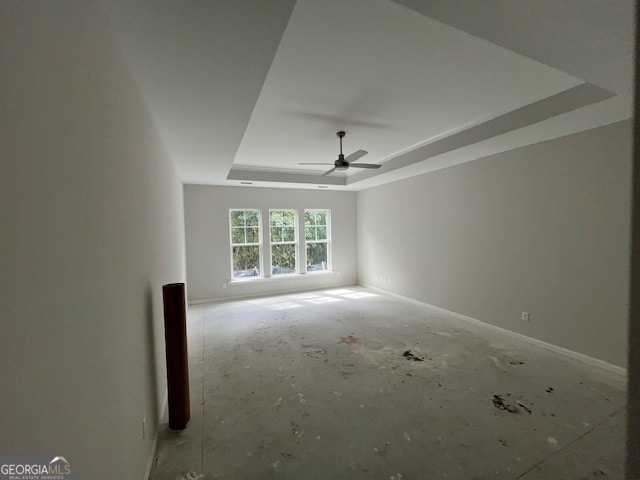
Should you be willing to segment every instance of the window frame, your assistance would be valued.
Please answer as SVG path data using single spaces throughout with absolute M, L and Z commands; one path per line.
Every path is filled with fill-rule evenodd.
M 298 210 L 293 208 L 273 208 L 268 210 L 268 230 L 269 268 L 270 276 L 275 277 L 280 277 L 300 274 L 300 267 L 299 238 L 298 227 L 299 219 Z M 293 272 L 279 273 L 274 273 L 273 270 L 275 266 L 273 259 L 273 247 L 281 245 L 294 245 L 294 257 L 295 267 Z M 282 225 L 272 225 L 271 214 L 274 212 L 289 212 L 293 213 L 293 223 L 289 228 L 293 227 L 293 240 L 289 241 L 288 240 L 272 241 L 272 228 L 280 228 L 282 232 L 288 226 Z
M 310 208 L 304 210 L 304 234 L 305 256 L 305 273 L 313 274 L 332 271 L 331 235 L 331 210 L 329 209 Z M 311 244 L 326 244 L 326 265 L 324 269 L 320 270 L 309 270 L 308 247 Z M 325 214 L 326 225 L 313 225 L 316 229 L 316 240 L 311 240 L 307 239 L 307 212 L 321 212 Z M 326 229 L 326 239 L 321 240 L 317 240 L 317 226 L 324 226 Z
M 228 225 L 229 230 L 230 254 L 230 272 L 232 281 L 246 281 L 264 278 L 263 265 L 263 260 L 264 256 L 263 249 L 264 247 L 262 221 L 262 210 L 257 208 L 229 208 L 229 221 Z M 258 241 L 249 243 L 234 243 L 234 238 L 233 236 L 234 228 L 240 228 L 233 226 L 232 216 L 233 212 L 248 212 L 246 211 L 256 212 L 258 233 Z M 258 246 L 258 260 L 257 264 L 258 274 L 259 275 L 251 276 L 238 277 L 234 275 L 234 248 L 240 246 Z M 245 222 L 245 224 L 242 228 L 246 230 L 248 228 Z

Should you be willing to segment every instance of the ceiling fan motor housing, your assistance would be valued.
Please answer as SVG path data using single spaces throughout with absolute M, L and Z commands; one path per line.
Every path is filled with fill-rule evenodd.
M 344 156 L 344 154 L 340 153 L 338 159 L 334 162 L 335 168 L 338 171 L 343 171 L 348 169 L 349 163 L 345 161 Z

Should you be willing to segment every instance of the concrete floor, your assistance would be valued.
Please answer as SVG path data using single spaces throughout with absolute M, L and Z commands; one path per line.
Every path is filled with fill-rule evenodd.
M 191 420 L 186 431 L 177 434 L 162 428 L 151 480 L 177 480 L 190 471 L 204 474 L 204 479 L 392 479 L 502 479 L 549 480 L 624 479 L 625 379 L 484 327 L 446 317 L 440 313 L 359 287 L 194 306 L 189 309 Z

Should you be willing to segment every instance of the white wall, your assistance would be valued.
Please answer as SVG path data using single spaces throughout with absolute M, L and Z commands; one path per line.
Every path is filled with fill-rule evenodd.
M 93 2 L 67 0 L 63 2 L 3 2 L 0 6 L 0 127 L 0 297 L 1 313 L 0 356 L 0 454 L 64 456 L 70 461 L 74 479 L 143 479 L 166 389 L 161 285 L 185 280 L 182 187 L 173 164 L 162 145 L 144 103 L 114 43 L 103 14 Z M 142 438 L 142 420 L 147 417 L 146 439 Z
M 638 79 L 640 71 L 640 57 L 636 55 L 634 64 L 636 76 L 634 105 L 633 154 L 632 220 L 631 245 L 629 336 L 628 378 L 627 449 L 626 479 L 632 480 L 640 477 L 640 427 L 640 374 L 640 124 L 637 119 L 640 111 L 640 83 Z M 640 21 L 640 9 L 636 8 L 635 17 L 636 27 Z M 636 35 L 635 42 L 636 52 L 640 50 L 640 37 Z
M 621 366 L 626 366 L 627 330 L 631 153 L 631 122 L 625 121 L 612 125 L 518 149 L 358 193 L 358 250 L 360 283 L 384 289 Z M 527 324 L 520 320 L 522 310 L 531 313 Z
M 356 244 L 356 193 L 350 192 L 257 188 L 184 185 L 188 289 L 189 301 L 196 301 L 277 293 L 341 285 L 350 285 L 357 282 Z M 331 209 L 332 235 L 332 261 L 333 273 L 318 273 L 298 275 L 294 277 L 264 279 L 229 283 L 231 276 L 230 267 L 229 212 L 230 208 L 258 208 L 264 211 L 273 208 L 288 208 L 297 209 L 300 215 L 306 209 Z

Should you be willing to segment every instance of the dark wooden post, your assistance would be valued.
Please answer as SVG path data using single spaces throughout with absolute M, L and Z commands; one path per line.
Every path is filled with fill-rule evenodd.
M 185 283 L 174 283 L 163 286 L 163 293 L 167 374 L 168 392 L 169 428 L 173 430 L 184 430 L 190 418 L 189 381 L 186 322 Z

